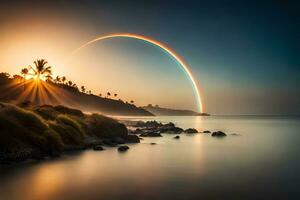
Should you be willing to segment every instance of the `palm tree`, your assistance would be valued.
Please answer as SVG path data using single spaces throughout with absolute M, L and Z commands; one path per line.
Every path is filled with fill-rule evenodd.
M 108 98 L 111 94 L 110 92 L 107 92 L 107 93 Z
M 56 83 L 60 83 L 61 82 L 61 78 L 58 76 L 56 76 L 55 81 Z
M 117 94 L 115 92 L 114 97 L 117 97 Z
M 85 86 L 81 86 L 81 89 L 82 93 L 85 93 L 86 89 Z
M 41 76 L 45 76 L 50 75 L 52 74 L 51 67 L 52 66 L 45 66 L 49 63 L 44 59 L 36 59 L 38 60 L 34 61 L 35 68 L 34 68 L 30 66 L 30 69 L 32 69 L 37 80 L 40 80 Z
M 22 70 L 21 68 L 21 73 L 23 76 L 24 80 L 23 84 L 24 86 L 24 90 L 25 92 L 25 87 L 26 75 L 28 75 L 29 71 L 27 68 L 23 68 Z
M 49 74 L 45 76 L 47 82 L 52 82 L 53 81 L 53 77 Z
M 64 75 L 61 79 L 62 83 L 64 84 L 66 80 L 66 77 Z

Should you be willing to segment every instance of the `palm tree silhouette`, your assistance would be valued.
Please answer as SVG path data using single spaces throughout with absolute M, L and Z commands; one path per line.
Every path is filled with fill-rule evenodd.
M 53 77 L 49 74 L 45 76 L 47 82 L 52 82 L 53 81 Z
M 61 78 L 58 76 L 56 76 L 55 81 L 56 83 L 60 83 L 61 82 Z
M 62 83 L 64 84 L 66 80 L 66 77 L 64 75 L 61 79 Z
M 22 70 L 21 68 L 21 74 L 22 74 L 24 78 L 23 87 L 24 85 L 24 90 L 25 92 L 25 87 L 26 75 L 28 75 L 29 71 L 27 68 L 23 68 Z
M 49 63 L 44 59 L 36 59 L 38 60 L 34 61 L 35 68 L 34 68 L 30 66 L 30 69 L 32 69 L 37 80 L 40 80 L 41 76 L 45 76 L 50 75 L 52 74 L 51 67 L 52 66 L 45 66 Z
M 86 89 L 85 86 L 81 86 L 81 89 L 82 93 L 85 93 Z

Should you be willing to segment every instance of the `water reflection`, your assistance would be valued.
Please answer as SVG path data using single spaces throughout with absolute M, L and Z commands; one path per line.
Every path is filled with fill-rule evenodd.
M 227 118 L 175 117 L 163 117 L 157 120 L 165 122 L 174 121 L 179 126 L 186 128 L 193 127 L 203 130 L 223 130 L 229 133 L 236 132 L 242 136 L 228 136 L 221 140 L 212 137 L 208 134 L 200 134 L 189 136 L 183 134 L 179 140 L 173 139 L 173 135 L 167 135 L 162 138 L 146 138 L 141 144 L 131 145 L 129 151 L 121 154 L 114 148 L 107 148 L 104 152 L 86 151 L 80 153 L 65 155 L 58 159 L 45 161 L 39 163 L 23 164 L 19 166 L 1 166 L 0 171 L 0 191 L 1 199 L 23 200 L 42 199 L 57 200 L 64 199 L 133 199 L 197 199 L 201 198 L 208 199 L 229 199 L 233 198 L 252 199 L 267 198 L 280 199 L 287 194 L 297 196 L 296 190 L 292 190 L 298 182 L 291 181 L 300 181 L 298 170 L 300 164 L 298 153 L 300 149 L 298 144 L 299 138 L 300 120 L 249 118 L 245 119 Z M 150 145 L 151 141 L 158 145 Z

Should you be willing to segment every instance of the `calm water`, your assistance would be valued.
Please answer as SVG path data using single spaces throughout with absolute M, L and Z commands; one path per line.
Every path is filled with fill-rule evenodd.
M 164 199 L 252 199 L 300 199 L 300 144 L 300 119 L 292 118 L 246 117 L 161 117 L 155 119 L 164 122 L 171 121 L 184 128 L 194 127 L 200 130 L 222 130 L 228 133 L 237 133 L 241 136 L 229 135 L 225 138 L 220 139 L 204 134 L 197 134 L 192 136 L 182 135 L 180 140 L 173 139 L 171 135 L 166 135 L 162 138 L 147 138 L 140 144 L 130 145 L 131 149 L 125 153 L 118 153 L 115 148 L 107 148 L 104 152 L 87 151 L 70 155 L 65 155 L 58 159 L 16 166 L 0 166 L 0 199 L 18 199 L 27 200 L 40 199 L 44 200 L 53 199 L 63 200 L 124 199 L 133 200 L 138 199 L 147 200 Z M 158 145 L 150 145 L 149 142 L 156 142 Z

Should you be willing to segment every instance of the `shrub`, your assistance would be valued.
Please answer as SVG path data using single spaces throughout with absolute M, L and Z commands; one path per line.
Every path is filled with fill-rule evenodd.
M 75 109 L 70 108 L 60 105 L 59 106 L 55 106 L 54 109 L 60 113 L 63 114 L 71 115 L 79 117 L 84 117 L 84 115 L 82 111 Z
M 49 130 L 49 127 L 41 117 L 34 113 L 30 111 L 19 108 L 10 104 L 0 103 L 0 128 L 1 132 L 0 134 L 1 140 L 1 144 L 0 148 L 3 152 L 3 150 L 12 152 L 24 147 L 36 149 L 45 152 L 50 152 L 59 150 L 62 148 L 62 144 L 61 140 L 55 132 Z
M 96 135 L 96 136 L 105 138 L 114 137 L 120 137 L 125 138 L 128 134 L 126 126 L 123 124 L 121 124 L 115 120 L 111 118 L 104 116 L 96 114 L 91 114 L 93 115 L 89 115 L 86 119 L 87 128 L 87 132 L 92 135 Z

